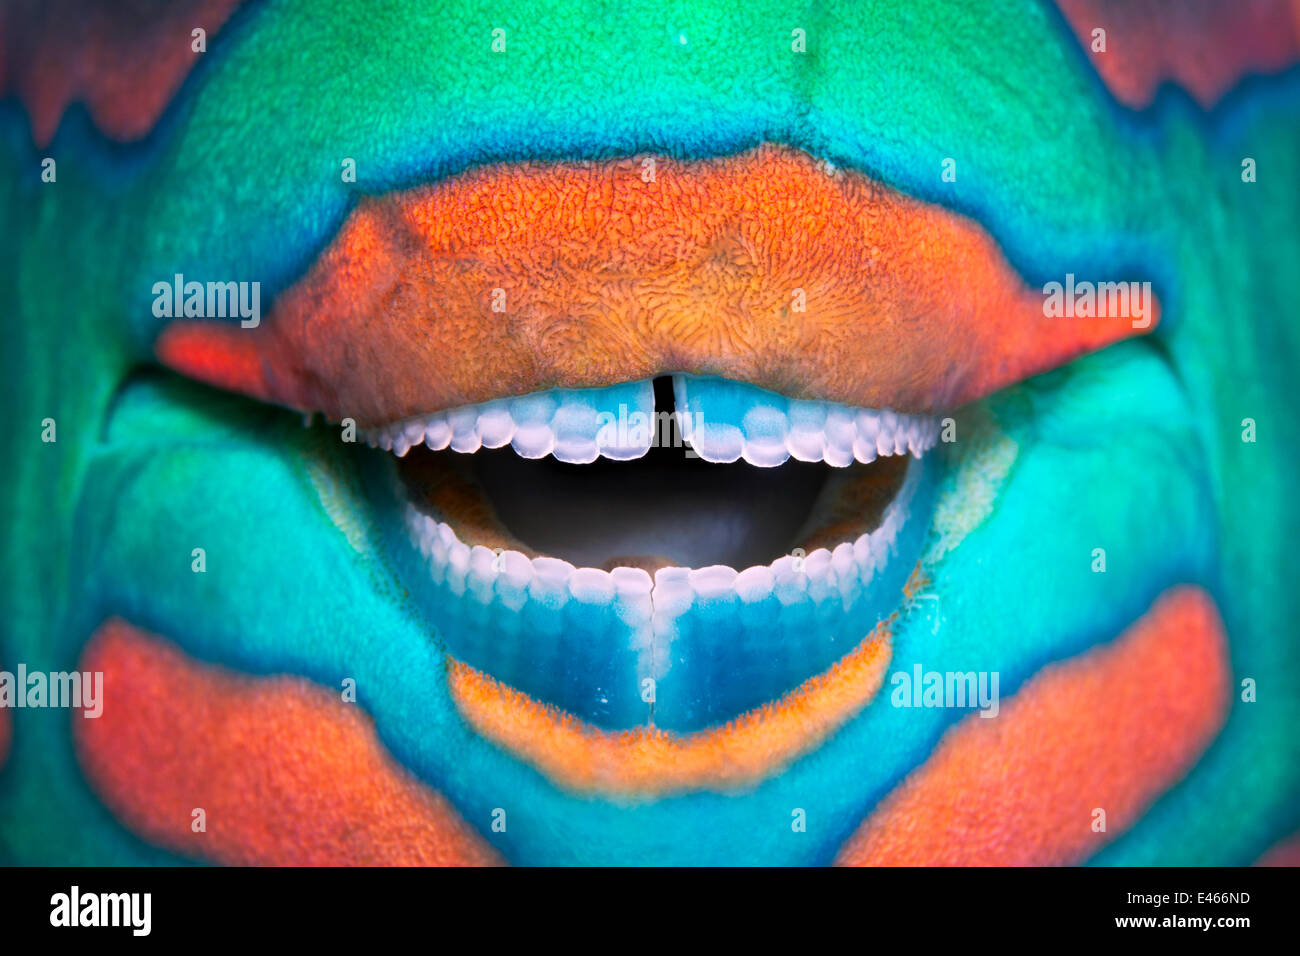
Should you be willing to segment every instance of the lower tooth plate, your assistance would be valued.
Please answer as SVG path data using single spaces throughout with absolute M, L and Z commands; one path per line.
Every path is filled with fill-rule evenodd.
M 660 569 L 653 578 L 643 570 L 576 568 L 562 560 L 465 546 L 446 524 L 403 503 L 401 569 L 412 595 L 453 657 L 488 673 L 508 685 L 604 728 L 626 728 L 650 724 L 681 733 L 716 725 L 780 697 L 853 650 L 881 620 L 896 609 L 921 549 L 932 485 L 926 461 L 912 461 L 903 487 L 876 530 L 853 542 L 737 572 L 727 567 Z

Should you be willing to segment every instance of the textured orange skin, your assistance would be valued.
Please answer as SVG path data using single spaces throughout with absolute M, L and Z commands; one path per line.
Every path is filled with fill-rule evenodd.
M 1114 643 L 1045 669 L 1004 702 L 996 719 L 971 715 L 949 730 L 928 759 L 879 805 L 841 849 L 837 862 L 844 865 L 1067 865 L 1081 862 L 1137 820 L 1149 805 L 1182 777 L 1224 724 L 1231 695 L 1231 676 L 1223 627 L 1212 598 L 1200 588 L 1184 586 L 1169 590 Z M 1093 808 L 1105 809 L 1107 832 L 1092 832 Z
M 727 790 L 751 785 L 786 768 L 795 758 L 817 746 L 866 704 L 880 689 L 891 655 L 889 622 L 882 622 L 866 640 L 827 671 L 813 677 L 781 699 L 744 714 L 718 728 L 680 735 L 649 727 L 616 732 L 599 729 L 525 695 L 460 662 L 451 661 L 449 684 L 454 702 L 469 724 L 480 734 L 571 790 L 623 796 L 632 799 L 700 789 Z
M 50 142 L 67 107 L 74 101 L 84 101 L 97 127 L 117 140 L 138 140 L 150 132 L 201 55 L 192 50 L 192 29 L 204 28 L 208 43 L 243 0 L 169 0 L 165 3 L 111 3 L 80 0 L 12 0 L 0 7 L 0 96 L 16 95 L 24 102 L 30 118 L 34 143 L 41 148 Z
M 549 388 L 598 386 L 674 372 L 719 375 L 795 396 L 920 413 L 951 408 L 1137 332 L 1128 318 L 1046 318 L 1041 289 L 1025 287 L 985 230 L 964 217 L 897 193 L 856 172 L 829 169 L 803 152 L 767 145 L 741 155 L 683 163 L 656 157 L 654 182 L 644 182 L 641 158 L 581 163 L 491 165 L 430 186 L 363 199 L 305 277 L 281 294 L 258 328 L 181 319 L 165 328 L 155 349 L 163 362 L 190 376 L 288 406 L 374 426 L 416 414 Z M 504 292 L 504 311 L 493 311 L 493 289 Z M 806 311 L 794 310 L 796 289 L 806 295 Z
M 1151 104 L 1159 84 L 1169 80 L 1186 89 L 1201 106 L 1208 108 L 1247 74 L 1278 72 L 1288 67 L 1300 54 L 1300 2 L 1272 0 L 1177 0 L 1058 0 L 1058 4 L 1107 88 L 1120 101 L 1137 109 Z M 1106 29 L 1106 53 L 1092 53 L 1092 30 Z
M 378 742 L 369 718 L 335 694 L 298 677 L 254 678 L 190 660 L 173 646 L 118 619 L 104 623 L 87 645 L 80 669 L 104 672 L 104 712 L 98 719 L 73 716 L 77 752 L 87 779 L 116 816 L 141 837 L 180 853 L 230 865 L 487 865 L 501 862 L 495 851 L 468 827 L 444 798 L 408 776 Z M 205 809 L 207 832 L 191 832 L 192 809 Z

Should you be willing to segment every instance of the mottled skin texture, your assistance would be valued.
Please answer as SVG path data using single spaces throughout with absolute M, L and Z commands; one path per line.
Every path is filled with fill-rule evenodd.
M 654 179 L 642 179 L 645 158 L 573 165 L 498 164 L 431 186 L 363 201 L 305 277 L 283 293 L 264 328 L 252 331 L 212 323 L 177 322 L 159 338 L 162 361 L 203 381 L 371 428 L 414 415 L 542 389 L 594 387 L 681 371 L 747 382 L 790 396 L 925 414 L 950 409 L 1118 339 L 1151 330 L 1159 321 L 1158 305 L 1137 322 L 1122 314 L 1066 325 L 1043 314 L 1041 291 L 1023 285 L 989 236 L 970 220 L 883 188 L 859 172 L 827 169 L 805 153 L 768 145 L 735 156 L 685 163 L 654 156 Z M 953 277 L 960 276 L 967 294 L 953 296 Z
M 386 755 L 360 751 L 355 767 L 395 766 L 425 794 L 389 799 L 449 809 L 477 836 L 468 855 L 517 862 L 832 862 L 873 810 L 930 759 L 961 712 L 894 709 L 883 693 L 837 730 L 737 795 L 706 786 L 637 805 L 576 792 L 478 734 L 451 699 L 447 660 L 387 566 L 357 474 L 356 451 L 286 412 L 152 370 L 161 322 L 150 313 L 151 285 L 175 274 L 263 282 L 263 302 L 306 275 L 361 196 L 415 187 L 484 163 L 668 154 L 686 161 L 781 142 L 971 219 L 990 235 L 1028 288 L 1065 274 L 1151 278 L 1162 305 L 1161 327 L 960 409 L 927 564 L 929 600 L 905 606 L 893 633 L 891 668 L 998 670 L 1007 701 L 1046 667 L 1106 649 L 1180 584 L 1214 602 L 1228 654 L 1205 653 L 1190 679 L 1228 680 L 1227 716 L 1208 747 L 1192 746 L 1164 786 L 1096 843 L 1060 838 L 1076 821 L 1041 815 L 1052 831 L 1026 837 L 1044 862 L 1251 863 L 1300 826 L 1300 672 L 1294 551 L 1300 508 L 1286 485 L 1300 434 L 1292 377 L 1298 351 L 1293 289 L 1300 166 L 1300 89 L 1295 72 L 1245 83 L 1208 114 L 1173 89 L 1140 114 L 1116 105 L 1060 14 L 1043 4 L 855 4 L 796 13 L 774 3 L 680 9 L 610 5 L 570 17 L 522 2 L 503 20 L 476 7 L 262 3 L 239 15 L 209 44 L 209 60 L 145 140 L 110 146 L 81 111 L 68 116 L 46 152 L 35 149 L 26 114 L 10 100 L 1 119 L 0 178 L 9 228 L 0 239 L 5 418 L 0 489 L 9 510 L 0 555 L 0 668 L 72 669 L 103 622 L 116 617 L 174 644 L 196 687 L 231 671 L 305 679 L 333 696 L 348 677 Z M 13 863 L 152 863 L 182 859 L 269 860 L 250 828 L 213 830 L 223 841 L 186 838 L 185 804 L 226 794 L 217 759 L 195 757 L 192 790 L 125 813 L 101 768 L 141 761 L 167 732 L 101 739 L 94 757 L 80 756 L 67 712 L 13 711 L 8 759 L 0 769 L 0 858 Z M 278 859 L 316 861 L 326 827 L 319 812 L 297 822 Z M 255 787 L 225 817 L 258 820 Z M 973 293 L 957 274 L 949 281 L 954 307 Z M 40 158 L 57 159 L 57 183 L 40 182 Z M 507 53 L 490 52 L 495 26 L 507 28 Z M 807 31 L 807 54 L 791 53 L 794 27 Z M 451 843 L 437 838 L 426 859 L 449 859 Z M 1257 160 L 1257 182 L 1241 181 L 1242 157 Z M 57 443 L 41 442 L 42 419 L 57 421 Z M 1092 573 L 1093 549 L 1107 549 L 1107 573 Z M 1258 681 L 1256 702 L 1241 701 L 1241 679 Z M 340 180 L 342 159 L 356 159 L 357 182 Z M 207 572 L 191 571 L 193 548 L 205 548 Z M 791 832 L 792 808 L 806 811 L 807 830 Z M 956 159 L 956 182 L 939 178 L 945 157 Z M 1242 419 L 1254 419 L 1258 441 L 1242 442 Z M 1139 720 L 1115 731 L 1143 743 Z M 1015 857 L 1002 843 L 987 859 Z

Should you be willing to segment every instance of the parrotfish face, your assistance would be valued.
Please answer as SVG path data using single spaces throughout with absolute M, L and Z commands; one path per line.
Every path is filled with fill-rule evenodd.
M 1300 669 L 1295 551 L 1300 510 L 1286 479 L 1300 436 L 1294 377 L 1300 344 L 1292 284 L 1300 251 L 1300 20 L 1294 4 L 1047 2 L 834 4 L 815 12 L 779 4 L 385 4 L 211 1 L 120 11 L 72 0 L 0 11 L 5 406 L 0 651 L 0 857 L 13 863 L 264 863 L 1243 864 L 1300 857 Z

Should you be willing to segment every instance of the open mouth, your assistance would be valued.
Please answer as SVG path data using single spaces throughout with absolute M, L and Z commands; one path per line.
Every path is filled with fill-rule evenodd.
M 742 383 L 677 375 L 604 388 L 548 391 L 406 419 L 363 434 L 369 443 L 396 454 L 401 517 L 409 542 L 404 580 L 457 657 L 598 724 L 624 726 L 648 723 L 684 730 L 704 726 L 783 693 L 845 653 L 896 607 L 920 539 L 901 534 L 919 497 L 923 455 L 938 439 L 938 422 L 930 417 L 788 398 Z M 517 628 L 527 631 L 528 657 L 498 639 Z M 536 666 L 551 653 L 568 659 L 554 670 Z
M 1115 316 L 1068 324 L 1046 316 L 1041 292 L 1024 284 L 992 238 L 972 222 L 793 149 L 768 144 L 738 155 L 653 165 L 635 156 L 587 162 L 498 164 L 409 190 L 363 198 L 308 272 L 280 295 L 258 328 L 215 322 L 173 322 L 156 345 L 164 362 L 195 377 L 352 426 L 375 447 L 364 469 L 404 585 L 453 658 L 599 727 L 692 731 L 767 705 L 842 659 L 900 607 L 922 550 L 939 475 L 940 415 L 1134 332 L 1130 319 Z
M 547 392 L 412 419 L 366 437 L 402 458 L 401 471 L 415 508 L 444 523 L 463 541 L 534 558 L 545 556 L 599 569 L 727 566 L 740 571 L 773 562 L 781 555 L 863 547 L 902 487 L 908 451 L 918 457 L 934 443 L 938 427 L 934 419 L 781 398 L 751 387 L 714 380 L 694 382 L 680 376 L 619 387 L 563 393 Z

